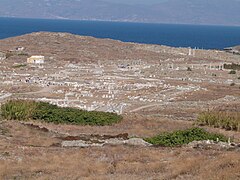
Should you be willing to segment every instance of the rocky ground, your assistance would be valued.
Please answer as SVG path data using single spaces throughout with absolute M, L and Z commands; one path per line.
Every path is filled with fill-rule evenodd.
M 95 132 L 91 134 L 80 130 L 76 131 L 78 127 L 72 126 L 62 126 L 42 124 L 22 123 L 11 121 L 2 121 L 0 125 L 0 162 L 1 160 L 0 171 L 1 179 L 130 179 L 228 179 L 238 179 L 240 176 L 239 172 L 240 168 L 239 147 L 233 147 L 223 144 L 212 144 L 205 142 L 194 142 L 180 148 L 172 148 L 156 147 L 137 141 L 139 143 L 126 143 L 127 139 L 132 136 L 125 133 L 132 130 L 122 130 L 125 134 L 112 135 L 115 133 L 107 133 L 103 135 L 106 131 L 96 127 L 95 129 L 99 129 L 99 134 Z M 182 129 L 184 124 L 179 124 L 171 125 L 171 121 L 162 121 L 162 126 L 172 129 Z M 86 142 L 92 138 L 91 146 L 83 146 L 83 143 L 77 147 L 75 142 L 74 147 L 68 145 L 80 139 Z M 100 146 L 94 146 L 100 140 L 104 140 L 110 142 Z M 147 135 L 139 128 L 139 135 Z M 70 129 L 75 129 L 75 133 L 71 133 Z M 136 122 L 135 126 L 139 126 L 140 122 Z M 115 127 L 107 127 L 110 129 L 118 129 Z M 125 143 L 118 143 L 121 141 L 125 141 Z M 146 124 L 146 120 L 141 122 Z M 88 127 L 83 128 L 88 130 Z
M 229 74 L 229 70 L 224 70 L 218 67 L 225 63 L 240 63 L 240 55 L 221 51 L 207 50 L 191 50 L 191 54 L 188 48 L 174 48 L 163 46 L 128 43 L 106 39 L 97 39 L 90 37 L 77 36 L 65 33 L 52 33 L 42 32 L 1 40 L 0 44 L 0 52 L 7 57 L 0 60 L 0 104 L 11 98 L 41 99 L 54 101 L 72 102 L 68 105 L 74 106 L 81 101 L 86 107 L 93 103 L 104 104 L 99 110 L 109 110 L 109 106 L 116 108 L 123 103 L 126 104 L 123 109 L 123 120 L 119 123 L 112 126 L 95 127 L 91 126 L 62 125 L 50 124 L 36 121 L 24 122 L 6 121 L 2 119 L 0 123 L 0 179 L 235 179 L 240 179 L 240 158 L 239 153 L 240 133 L 213 128 L 203 127 L 211 132 L 221 133 L 234 139 L 234 145 L 208 142 L 194 142 L 184 146 L 175 148 L 158 147 L 152 146 L 144 141 L 143 138 L 150 137 L 162 132 L 169 132 L 186 129 L 194 126 L 194 122 L 201 111 L 209 109 L 216 109 L 234 111 L 240 111 L 240 83 L 238 70 L 235 74 Z M 41 66 L 26 64 L 26 58 L 32 55 L 45 55 L 46 63 Z M 115 96 L 107 99 L 109 90 L 113 91 Z M 25 82 L 33 77 L 32 83 Z M 24 50 L 15 50 L 22 46 Z M 48 82 L 56 84 L 49 86 Z M 80 93 L 84 91 L 87 97 Z M 125 64 L 127 68 L 122 68 Z
M 225 48 L 225 51 L 231 53 L 236 54 L 240 54 L 240 46 L 233 46 L 235 47 L 231 47 Z

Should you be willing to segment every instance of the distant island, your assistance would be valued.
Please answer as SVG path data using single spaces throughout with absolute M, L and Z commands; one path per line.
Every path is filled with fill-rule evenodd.
M 176 24 L 197 24 L 220 25 L 229 25 L 240 26 L 240 15 L 239 11 L 240 7 L 240 2 L 236 0 L 210 0 L 212 1 L 204 0 L 174 0 L 154 1 L 151 3 L 147 3 L 143 4 L 144 0 L 137 3 L 129 3 L 125 1 L 101 0 L 83 0 L 79 1 L 73 0 L 63 0 L 59 1 L 51 0 L 40 0 L 36 2 L 32 0 L 1 0 L 0 3 L 1 10 L 0 11 L 0 17 L 16 17 L 27 18 L 60 19 L 94 20 L 114 21 L 131 22 L 165 23 Z

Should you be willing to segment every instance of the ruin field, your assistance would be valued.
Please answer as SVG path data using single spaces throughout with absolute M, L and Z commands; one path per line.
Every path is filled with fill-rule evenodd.
M 97 111 L 115 113 L 123 117 L 121 121 L 113 125 L 99 126 L 65 124 L 61 125 L 39 121 L 9 121 L 2 118 L 0 124 L 0 179 L 128 179 L 240 179 L 240 163 L 239 148 L 230 149 L 217 146 L 198 148 L 188 145 L 171 148 L 167 147 L 151 146 L 141 140 L 165 132 L 170 132 L 192 128 L 201 113 L 207 111 L 223 111 L 240 113 L 240 55 L 218 50 L 208 50 L 184 48 L 174 48 L 165 46 L 128 43 L 107 39 L 99 39 L 63 33 L 39 32 L 16 37 L 0 40 L 0 105 L 12 99 L 20 99 L 46 102 L 61 107 L 68 107 L 91 111 Z M 236 143 L 240 143 L 240 131 L 227 131 L 218 127 L 202 127 L 210 132 L 223 134 Z

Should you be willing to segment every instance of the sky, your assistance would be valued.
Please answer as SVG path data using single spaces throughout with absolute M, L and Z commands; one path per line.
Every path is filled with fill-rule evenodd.
M 164 1 L 168 1 L 166 0 L 120 0 L 121 3 L 128 4 L 134 4 L 132 5 L 137 4 L 144 4 L 149 5 L 158 3 Z M 119 3 L 119 0 L 105 0 L 103 1 L 112 2 Z

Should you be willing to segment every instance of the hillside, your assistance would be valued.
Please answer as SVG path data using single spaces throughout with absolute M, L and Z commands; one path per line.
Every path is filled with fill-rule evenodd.
M 108 39 L 100 39 L 66 33 L 37 32 L 16 37 L 0 40 L 0 50 L 1 54 L 0 69 L 0 179 L 120 179 L 131 179 L 135 180 L 158 179 L 238 179 L 240 170 L 240 127 L 239 123 L 240 105 L 240 70 L 232 70 L 232 65 L 239 67 L 239 55 L 222 51 L 166 47 L 168 46 L 129 43 Z M 26 61 L 31 55 L 38 59 L 44 57 L 44 62 Z

